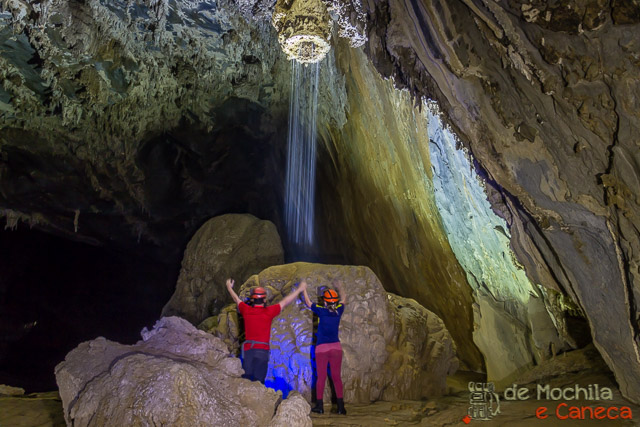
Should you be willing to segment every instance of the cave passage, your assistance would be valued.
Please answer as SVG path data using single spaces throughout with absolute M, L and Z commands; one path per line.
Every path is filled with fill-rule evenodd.
M 82 342 L 100 336 L 126 344 L 131 344 L 139 340 L 141 328 L 152 326 L 172 292 L 177 278 L 179 263 L 163 262 L 140 255 L 143 250 L 124 253 L 103 247 L 92 246 L 30 229 L 22 224 L 15 230 L 0 230 L 0 384 L 16 384 L 30 393 L 57 389 L 54 374 L 55 365 L 62 361 L 66 354 Z

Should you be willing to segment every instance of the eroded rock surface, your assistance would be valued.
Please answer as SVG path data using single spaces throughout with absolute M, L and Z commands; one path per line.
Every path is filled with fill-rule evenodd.
M 132 346 L 123 345 L 100 338 L 83 343 L 67 355 L 66 359 L 56 367 L 56 377 L 63 403 L 65 419 L 68 425 L 90 426 L 105 425 L 121 426 L 153 423 L 178 426 L 209 425 L 269 425 L 281 399 L 281 394 L 258 383 L 241 378 L 242 370 L 240 360 L 232 356 L 221 340 L 195 328 L 185 320 L 177 317 L 167 317 L 158 321 L 152 330 L 143 329 L 142 334 L 143 340 Z M 308 415 L 298 411 L 301 417 L 296 422 L 307 423 Z
M 287 399 L 280 404 L 274 417 L 270 422 L 269 427 L 287 427 L 291 426 L 302 427 L 312 427 L 312 421 L 309 416 L 311 408 L 308 402 L 298 393 L 294 391 L 295 392 L 290 393 Z
M 209 316 L 217 315 L 221 308 L 232 301 L 225 287 L 226 278 L 233 278 L 239 283 L 243 282 L 251 276 L 270 266 L 284 263 L 284 256 L 280 238 L 273 223 L 261 220 L 251 215 L 229 214 L 208 220 L 195 234 L 185 249 L 182 265 L 175 292 L 162 311 L 163 316 L 177 315 L 197 324 Z
M 407 398 L 415 399 L 442 394 L 446 388 L 445 382 L 447 374 L 453 373 L 458 367 L 454 342 L 439 318 L 412 300 L 387 294 L 375 274 L 367 267 L 346 266 L 294 263 L 269 268 L 252 277 L 241 287 L 239 295 L 246 298 L 251 288 L 258 285 L 267 289 L 269 303 L 275 303 L 291 291 L 296 283 L 306 278 L 311 299 L 335 280 L 342 280 L 348 297 L 340 328 L 340 338 L 343 349 L 342 374 L 345 402 L 368 402 L 382 399 L 389 400 Z M 311 398 L 314 373 L 311 364 L 313 345 L 313 313 L 299 300 L 286 308 L 272 323 L 271 342 L 271 357 L 266 382 L 284 390 L 297 390 L 307 399 Z M 231 305 L 216 319 L 208 319 L 201 327 L 226 340 L 232 348 L 239 350 L 237 310 Z M 330 402 L 330 390 L 328 385 L 325 389 L 325 400 Z
M 172 254 L 207 218 L 227 212 L 250 212 L 263 218 L 278 219 L 278 196 L 284 176 L 276 166 L 285 140 L 277 130 L 286 123 L 288 67 L 269 22 L 249 24 L 233 3 L 199 0 L 191 2 L 173 1 L 136 2 L 91 0 L 87 2 L 47 1 L 36 3 L 20 0 L 3 3 L 0 13 L 0 143 L 3 180 L 0 213 L 12 227 L 20 220 L 50 231 L 93 244 L 109 243 L 126 246 L 142 241 Z
M 342 254 L 349 264 L 367 265 L 377 274 L 387 291 L 412 298 L 442 319 L 456 342 L 460 359 L 468 369 L 482 370 L 484 362 L 472 336 L 474 328 L 472 289 L 449 244 L 435 199 L 429 148 L 428 118 L 425 110 L 418 109 L 408 92 L 395 90 L 392 81 L 382 79 L 364 54 L 338 41 L 335 52 L 336 81 L 321 83 L 332 90 L 320 94 L 319 123 L 318 178 L 317 203 L 322 213 L 318 226 L 319 253 Z M 333 122 L 328 106 L 336 103 L 330 96 L 345 100 L 344 114 L 349 118 L 343 122 Z
M 25 390 L 23 388 L 10 386 L 2 384 L 0 384 L 0 395 L 3 396 L 21 396 L 25 394 Z
M 437 100 L 446 118 L 477 161 L 477 167 L 486 178 L 488 194 L 496 211 L 504 217 L 511 231 L 513 248 L 532 281 L 570 297 L 587 318 L 597 347 L 620 383 L 623 394 L 640 403 L 640 352 L 638 347 L 640 278 L 640 164 L 637 135 L 640 130 L 640 106 L 637 101 L 639 75 L 640 5 L 635 1 L 602 2 L 597 0 L 556 2 L 518 1 L 445 1 L 407 2 L 378 1 L 371 4 L 368 52 L 379 71 L 418 96 L 426 96 Z

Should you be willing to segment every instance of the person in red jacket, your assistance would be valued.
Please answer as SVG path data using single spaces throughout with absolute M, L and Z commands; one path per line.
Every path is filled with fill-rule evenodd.
M 292 302 L 306 287 L 306 283 L 284 298 L 277 304 L 266 306 L 266 299 L 267 295 L 265 289 L 261 287 L 257 287 L 252 290 L 250 296 L 251 305 L 243 303 L 233 289 L 234 280 L 228 278 L 226 285 L 229 293 L 238 306 L 238 310 L 244 319 L 245 333 L 245 339 L 241 348 L 243 368 L 245 372 L 244 377 L 254 381 L 259 381 L 264 384 L 267 372 L 269 359 L 269 344 L 272 319 L 280 314 L 283 308 Z

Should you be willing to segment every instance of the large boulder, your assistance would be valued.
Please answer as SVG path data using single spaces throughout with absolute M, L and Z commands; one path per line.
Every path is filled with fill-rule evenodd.
M 312 419 L 308 416 L 310 412 L 310 406 L 304 398 L 298 393 L 294 391 L 289 395 L 287 399 L 280 404 L 275 415 L 268 427 L 312 427 Z
M 239 295 L 244 298 L 254 285 L 267 288 L 269 303 L 273 304 L 292 291 L 296 283 L 306 279 L 312 299 L 321 294 L 322 287 L 330 285 L 335 279 L 343 282 L 347 296 L 347 303 L 340 327 L 340 338 L 343 349 L 342 375 L 345 401 L 366 403 L 381 399 L 417 399 L 441 395 L 446 389 L 446 376 L 459 367 L 454 343 L 440 318 L 414 301 L 387 293 L 374 273 L 368 267 L 296 263 L 271 267 L 252 277 L 240 288 Z M 314 321 L 312 312 L 307 309 L 301 299 L 286 308 L 272 323 L 271 342 L 271 358 L 266 382 L 283 391 L 296 390 L 310 400 L 313 388 L 314 372 L 312 366 Z M 234 351 L 238 351 L 241 329 L 236 308 L 232 305 L 227 307 L 217 316 L 206 320 L 200 327 L 223 339 Z M 326 386 L 324 400 L 330 400 L 330 389 Z
M 252 425 L 257 426 L 269 426 L 282 399 L 281 394 L 258 383 L 241 378 L 243 372 L 240 361 L 231 355 L 227 347 L 221 340 L 197 329 L 185 320 L 177 317 L 160 319 L 151 331 L 145 328 L 142 332 L 143 339 L 134 345 L 124 345 L 101 338 L 80 344 L 56 367 L 55 374 L 63 404 L 65 419 L 68 425 L 81 426 L 168 425 L 175 426 L 215 425 L 220 426 Z M 299 408 L 289 416 L 299 417 L 294 425 L 304 425 L 309 422 L 308 412 L 299 409 L 300 401 L 289 406 Z
M 274 225 L 271 221 L 261 220 L 249 214 L 227 214 L 210 219 L 196 232 L 185 250 L 182 265 L 175 292 L 162 311 L 163 316 L 180 316 L 195 324 L 214 314 L 218 313 L 223 306 L 232 302 L 223 284 L 230 277 L 241 283 L 251 276 L 270 266 L 284 263 L 284 254 L 280 238 Z

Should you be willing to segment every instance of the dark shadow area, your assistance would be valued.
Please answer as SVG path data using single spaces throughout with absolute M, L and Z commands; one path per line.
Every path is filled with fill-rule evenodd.
M 0 383 L 22 387 L 29 392 L 52 390 L 57 388 L 54 375 L 55 365 L 62 361 L 67 353 L 80 343 L 100 336 L 130 345 L 139 340 L 142 327 L 151 327 L 159 317 L 160 311 L 173 292 L 179 270 L 179 263 L 163 263 L 139 253 L 123 253 L 104 247 L 91 246 L 33 230 L 21 225 L 16 231 L 0 230 Z
M 590 327 L 587 320 L 583 317 L 580 317 L 568 315 L 564 318 L 567 326 L 567 331 L 574 340 L 578 348 L 583 348 L 592 343 L 592 335 Z

